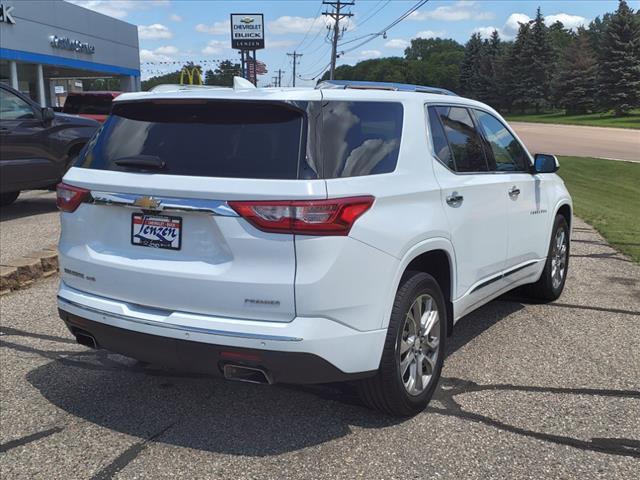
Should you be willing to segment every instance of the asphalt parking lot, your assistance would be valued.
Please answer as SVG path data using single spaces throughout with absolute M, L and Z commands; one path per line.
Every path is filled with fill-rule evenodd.
M 443 378 L 432 403 L 424 413 L 406 421 L 387 417 L 364 408 L 349 388 L 335 385 L 310 387 L 248 385 L 168 371 L 157 365 L 142 365 L 128 358 L 77 346 L 56 315 L 56 277 L 43 280 L 29 288 L 0 297 L 0 426 L 0 473 L 3 478 L 107 479 L 112 478 L 521 478 L 637 478 L 640 467 L 640 267 L 610 248 L 594 230 L 576 219 L 569 280 L 563 297 L 552 305 L 530 305 L 513 296 L 495 301 L 460 321 L 449 344 Z M 2 249 L 18 249 L 19 236 L 5 235 L 6 229 L 32 228 L 10 223 L 18 217 L 2 216 Z M 56 224 L 45 207 L 43 223 Z M 43 208 L 36 199 L 28 208 Z

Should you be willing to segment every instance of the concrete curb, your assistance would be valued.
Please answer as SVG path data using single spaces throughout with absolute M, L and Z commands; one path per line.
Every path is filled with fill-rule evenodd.
M 36 251 L 15 260 L 4 262 L 0 267 L 0 295 L 4 295 L 12 291 L 26 288 L 39 279 L 48 277 L 57 273 L 58 269 L 58 262 L 57 245 L 53 244 L 42 250 Z

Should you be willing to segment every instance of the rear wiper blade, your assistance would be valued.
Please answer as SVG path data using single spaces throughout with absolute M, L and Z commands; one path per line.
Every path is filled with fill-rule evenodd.
M 114 163 L 119 166 L 128 167 L 138 167 L 144 169 L 156 169 L 158 170 L 166 168 L 166 163 L 158 157 L 153 155 L 136 155 L 134 156 L 122 157 L 115 160 Z

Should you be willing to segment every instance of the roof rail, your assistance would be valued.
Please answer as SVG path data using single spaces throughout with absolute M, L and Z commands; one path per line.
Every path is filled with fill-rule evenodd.
M 356 81 L 354 80 L 327 80 L 317 84 L 316 89 L 367 89 L 382 90 L 425 93 L 448 95 L 457 96 L 455 93 L 445 89 L 434 87 L 391 82 Z

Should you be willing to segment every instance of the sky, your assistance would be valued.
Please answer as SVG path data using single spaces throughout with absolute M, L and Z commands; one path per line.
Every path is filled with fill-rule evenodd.
M 225 58 L 239 63 L 239 53 L 230 48 L 230 30 L 229 19 L 231 13 L 264 13 L 266 49 L 257 51 L 257 58 L 267 64 L 268 74 L 259 77 L 260 86 L 271 83 L 278 70 L 284 70 L 282 85 L 292 85 L 292 62 L 287 54 L 295 51 L 302 54 L 297 65 L 297 85 L 314 85 L 316 78 L 324 72 L 330 60 L 331 48 L 327 34 L 328 18 L 321 15 L 324 9 L 321 0 L 248 1 L 198 0 L 65 0 L 136 25 L 139 33 L 142 79 L 175 70 L 186 60 L 201 64 L 206 70 Z M 340 41 L 338 64 L 354 64 L 361 60 L 391 56 L 401 56 L 412 38 L 451 38 L 464 44 L 475 31 L 487 36 L 496 28 L 505 40 L 514 38 L 519 23 L 533 18 L 539 5 L 549 24 L 559 19 L 567 27 L 574 28 L 587 24 L 596 17 L 617 10 L 617 0 L 505 0 L 459 1 L 431 0 L 398 24 L 362 46 L 368 34 L 384 31 L 391 23 L 417 4 L 417 0 L 352 0 L 355 4 L 346 10 L 354 15 L 345 22 L 346 29 Z M 640 0 L 628 1 L 633 10 L 640 9 Z

